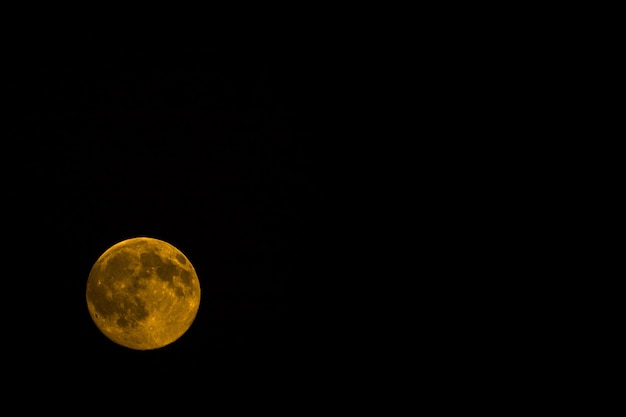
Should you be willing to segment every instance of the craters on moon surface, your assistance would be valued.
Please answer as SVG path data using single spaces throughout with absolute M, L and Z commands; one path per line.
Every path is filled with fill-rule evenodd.
M 167 242 L 150 238 L 133 238 L 118 243 L 105 251 L 93 266 L 88 279 L 86 295 L 89 312 L 98 328 L 108 337 L 115 342 L 135 349 L 152 349 L 166 345 L 179 338 L 191 325 L 198 310 L 200 299 L 200 285 L 195 270 L 184 254 Z

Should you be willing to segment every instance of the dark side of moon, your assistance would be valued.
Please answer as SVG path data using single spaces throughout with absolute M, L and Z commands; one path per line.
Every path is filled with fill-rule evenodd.
M 93 266 L 88 279 L 86 295 L 89 312 L 93 320 L 102 333 L 117 344 L 139 350 L 156 349 L 172 343 L 183 335 L 194 321 L 200 303 L 200 286 L 195 270 L 184 254 L 168 243 L 153 238 L 135 238 L 118 243 L 107 250 Z

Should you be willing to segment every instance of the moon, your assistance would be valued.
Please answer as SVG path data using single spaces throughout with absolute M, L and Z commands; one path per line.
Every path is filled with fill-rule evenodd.
M 92 319 L 99 330 L 112 341 L 122 346 L 137 350 L 148 350 L 157 349 L 170 344 L 179 339 L 191 326 L 197 314 L 200 302 L 200 283 L 194 267 L 186 256 L 178 249 L 168 242 L 150 237 L 135 237 L 118 242 L 106 250 L 97 260 L 93 266 L 87 279 L 86 298 L 88 309 Z

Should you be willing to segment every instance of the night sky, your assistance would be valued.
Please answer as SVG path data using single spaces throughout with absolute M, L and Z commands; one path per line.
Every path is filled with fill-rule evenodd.
M 319 201 L 312 149 L 320 116 L 310 70 L 298 72 L 298 63 L 276 62 L 264 55 L 253 55 L 230 62 L 206 63 L 182 69 L 127 70 L 116 66 L 57 69 L 17 68 L 5 80 L 4 99 L 10 104 L 9 121 L 4 130 L 4 170 L 8 236 L 16 253 L 12 254 L 12 265 L 23 265 L 9 280 L 16 289 L 5 294 L 15 319 L 8 320 L 8 345 L 35 380 L 53 381 L 60 372 L 74 372 L 79 379 L 91 375 L 116 375 L 125 381 L 131 368 L 176 370 L 190 374 L 204 370 L 223 374 L 233 367 L 283 365 L 300 354 L 311 353 L 302 339 L 307 320 L 323 314 L 323 304 L 316 313 L 309 310 L 311 294 L 319 291 L 313 277 L 319 261 L 319 221 L 315 211 Z M 186 334 L 173 344 L 154 351 L 141 352 L 118 346 L 102 335 L 90 319 L 85 300 L 85 286 L 92 264 L 112 244 L 138 235 L 162 239 L 182 250 L 193 264 L 201 281 L 202 299 L 196 320 Z M 23 361 L 19 352 L 36 349 Z

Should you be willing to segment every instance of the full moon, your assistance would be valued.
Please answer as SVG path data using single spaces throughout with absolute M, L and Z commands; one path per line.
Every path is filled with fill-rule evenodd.
M 160 348 L 176 341 L 189 329 L 196 316 L 200 301 L 200 284 L 195 270 L 188 258 L 174 246 L 164 241 L 147 237 L 136 237 L 114 244 L 99 257 L 93 266 L 88 277 L 86 289 L 86 299 L 89 312 L 94 323 L 104 335 L 117 344 L 136 350 L 148 350 Z

